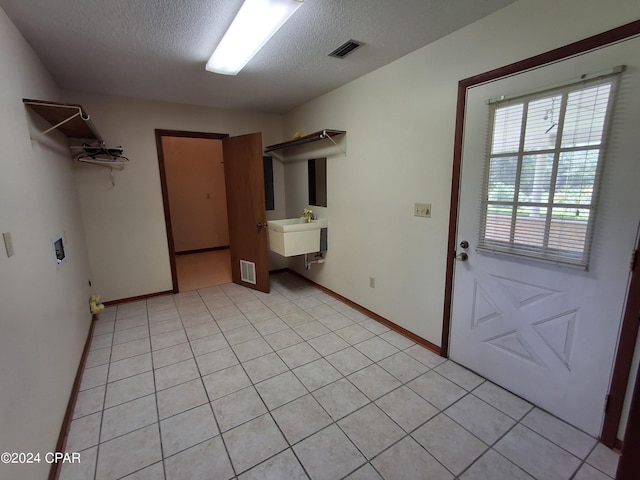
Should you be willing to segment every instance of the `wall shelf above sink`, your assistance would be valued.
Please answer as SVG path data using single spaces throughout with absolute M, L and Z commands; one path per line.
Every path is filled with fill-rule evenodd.
M 295 139 L 285 142 L 265 147 L 264 153 L 269 153 L 278 150 L 282 150 L 326 139 L 330 140 L 337 145 L 333 139 L 333 137 L 346 134 L 346 131 L 329 129 L 326 129 Z

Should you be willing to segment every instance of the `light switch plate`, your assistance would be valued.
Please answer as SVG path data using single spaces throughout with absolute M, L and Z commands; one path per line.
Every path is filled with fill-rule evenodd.
M 1 235 L 3 235 L 3 240 L 4 240 L 7 257 L 10 257 L 14 255 L 14 251 L 10 232 L 5 232 Z
M 415 203 L 414 210 L 414 216 L 420 217 L 424 217 L 428 218 L 431 217 L 431 204 L 423 203 Z

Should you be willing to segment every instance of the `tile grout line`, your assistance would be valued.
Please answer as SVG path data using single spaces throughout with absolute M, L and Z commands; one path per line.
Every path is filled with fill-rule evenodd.
M 354 446 L 356 449 L 362 456 L 365 460 L 364 464 L 358 466 L 353 472 L 348 472 L 347 476 L 363 467 L 363 466 L 368 464 L 376 471 L 375 467 L 371 464 L 371 460 L 367 458 L 367 456 L 360 449 L 357 445 L 353 444 L 353 442 L 347 434 L 339 424 L 338 422 L 343 419 L 370 405 L 375 405 L 375 400 L 372 400 L 368 397 L 354 384 L 346 377 L 348 376 L 339 371 L 341 378 L 334 381 L 313 391 L 321 390 L 320 389 L 335 383 L 343 379 L 347 380 L 351 386 L 353 386 L 358 391 L 363 394 L 368 401 L 366 404 L 360 407 L 344 416 L 339 419 L 334 419 L 318 401 L 313 394 L 312 390 L 309 390 L 307 386 L 302 383 L 295 373 L 293 368 L 289 367 L 286 363 L 284 364 L 288 367 L 288 371 L 273 376 L 266 379 L 261 380 L 260 382 L 256 383 L 250 378 L 245 368 L 245 373 L 246 373 L 255 389 L 265 405 L 266 407 L 266 404 L 262 398 L 262 396 L 257 388 L 255 388 L 258 383 L 262 383 L 267 381 L 271 379 L 284 374 L 285 373 L 289 373 L 293 374 L 294 378 L 304 387 L 307 393 L 304 395 L 295 398 L 277 407 L 272 410 L 267 407 L 269 414 L 274 422 L 278 428 L 283 437 L 296 458 L 306 473 L 308 474 L 304 465 L 300 460 L 300 459 L 295 452 L 292 445 L 286 437 L 280 426 L 273 417 L 272 412 L 277 409 L 289 404 L 309 394 L 320 407 L 328 416 L 332 421 L 331 423 L 325 426 L 319 430 L 308 435 L 308 436 L 301 439 L 296 442 L 295 445 L 299 444 L 306 439 L 334 425 L 337 427 Z M 306 363 L 297 366 L 294 368 L 298 368 L 309 364 L 321 359 L 326 359 L 325 355 L 319 352 L 316 352 L 321 355 L 319 359 L 316 359 Z M 343 349 L 337 351 L 341 351 L 351 347 L 355 348 L 355 345 L 363 342 L 359 342 L 354 344 L 347 342 L 349 345 Z M 349 376 L 372 365 L 376 364 L 375 362 L 366 366 L 359 370 L 350 373 Z M 273 456 L 266 459 L 251 467 L 250 469 L 267 461 L 271 458 L 273 458 Z M 402 428 L 397 426 L 402 430 L 404 434 L 402 438 L 399 441 L 403 439 L 408 435 Z M 293 345 L 297 345 L 301 343 L 308 343 L 308 339 L 303 339 L 303 341 Z M 284 360 L 278 355 L 278 351 L 274 349 L 274 353 L 282 360 Z M 352 325 L 357 325 L 359 324 L 352 320 Z M 290 326 L 289 324 L 289 330 L 296 331 Z M 386 448 L 378 454 L 381 454 L 388 449 Z M 335 334 L 336 330 L 330 330 L 330 332 Z M 375 333 L 372 338 L 379 337 Z M 283 452 L 277 452 L 274 456 L 275 456 Z M 318 321 L 321 319 L 314 318 L 314 320 Z M 313 349 L 315 349 L 312 345 L 308 345 Z M 388 417 L 385 411 L 382 412 Z M 393 419 L 389 418 L 394 424 Z M 287 346 L 282 349 L 288 348 Z M 263 338 L 265 336 L 261 334 Z M 332 352 L 333 354 L 338 352 Z M 400 385 L 398 388 L 404 385 Z M 313 308 L 314 306 L 308 307 Z M 369 340 L 366 339 L 362 341 Z M 348 327 L 343 328 L 349 328 Z M 335 368 L 335 366 L 332 367 Z
M 151 426 L 154 424 L 144 425 L 135 429 L 116 436 L 103 442 L 101 441 L 102 433 L 102 421 L 104 418 L 104 411 L 117 407 L 138 399 L 154 395 L 156 406 L 156 423 L 158 431 L 160 448 L 161 450 L 161 463 L 163 458 L 162 447 L 162 442 L 160 434 L 160 428 L 157 404 L 157 398 L 155 395 L 155 377 L 154 379 L 154 392 L 112 406 L 107 408 L 103 407 L 99 440 L 99 446 L 105 443 L 125 436 L 129 434 Z M 147 322 L 147 329 L 149 332 L 149 344 L 151 359 L 153 363 L 153 358 L 151 354 L 152 350 L 148 311 L 146 301 L 145 302 L 145 306 Z M 155 462 L 151 464 L 143 466 L 139 469 L 128 473 L 124 476 L 129 476 L 153 465 L 160 462 Z M 116 383 L 114 382 L 108 382 L 108 375 L 107 376 L 107 382 L 105 385 L 105 404 L 106 402 L 106 394 L 109 383 Z M 119 361 L 137 356 L 146 355 L 144 354 L 140 354 L 118 360 Z M 98 457 L 96 460 L 96 470 L 95 475 L 97 476 Z M 108 370 L 108 374 L 110 373 L 111 365 L 112 362 L 110 360 Z M 166 479 L 164 472 L 164 464 L 163 467 L 163 475 Z M 153 367 L 151 371 L 153 377 Z M 126 378 L 131 378 L 131 376 Z
M 527 414 L 535 408 L 536 407 L 532 406 L 531 407 L 528 412 L 523 415 L 520 420 L 514 419 L 508 415 L 506 416 L 510 418 L 515 422 L 510 429 L 506 432 L 491 445 L 486 446 L 489 447 L 477 458 L 479 458 L 486 453 L 487 450 L 493 449 L 492 445 L 498 444 L 496 443 L 500 441 L 501 437 L 502 438 L 517 425 L 518 425 Z M 447 407 L 448 408 L 452 405 L 456 403 L 473 391 L 477 388 L 478 388 L 479 385 L 469 390 L 463 387 L 463 388 L 465 391 L 466 392 L 464 396 L 457 400 Z M 436 369 L 436 373 L 437 373 L 445 378 L 450 381 L 454 381 L 441 374 Z M 473 433 L 468 431 L 466 428 L 461 425 L 460 425 L 464 430 L 468 432 L 472 435 L 477 438 Z M 467 468 L 467 469 L 477 461 L 477 459 L 476 459 L 472 462 L 471 462 Z M 437 414 L 443 413 L 447 409 L 442 409 L 444 410 L 439 410 L 439 413 Z M 481 440 L 483 444 L 488 445 L 484 441 L 480 439 Z M 434 370 L 435 368 L 436 367 L 431 367 L 430 370 Z M 550 440 L 543 436 L 541 437 L 546 439 L 544 440 Z M 511 463 L 513 463 L 508 458 L 507 460 Z M 414 431 L 421 427 L 417 427 L 417 428 L 412 431 Z M 480 399 L 479 400 L 484 402 L 485 404 L 484 400 Z M 409 382 L 402 384 L 406 386 L 406 384 Z M 583 463 L 587 461 L 585 460 L 587 459 L 583 460 Z M 558 445 L 555 446 L 557 446 L 561 448 L 563 448 Z M 524 428 L 525 427 L 527 426 L 523 424 Z M 555 443 L 554 442 L 550 442 L 552 443 L 555 445 Z M 516 465 L 516 467 L 520 468 L 520 467 Z M 562 449 L 565 451 L 566 451 L 564 448 Z M 572 456 L 571 452 L 567 452 L 570 453 Z M 482 383 L 484 383 L 485 379 Z M 452 419 L 454 422 L 456 421 Z M 503 413 L 504 415 L 504 412 L 500 412 Z M 449 418 L 451 418 L 447 416 L 449 415 L 446 416 Z M 537 432 L 533 432 L 536 433 L 537 435 Z M 498 453 L 499 455 L 499 452 L 495 452 Z M 592 447 L 595 448 L 595 447 L 596 446 Z M 597 447 L 597 442 L 596 445 Z
M 334 315 L 340 314 L 351 321 L 349 325 L 333 328 L 328 327 L 321 321 L 323 317 L 317 318 L 310 314 L 307 310 L 327 304 L 327 302 L 320 300 L 321 304 L 306 305 L 302 300 L 311 296 L 316 297 L 311 293 L 304 293 L 300 295 L 295 294 L 288 296 L 277 287 L 274 288 L 282 297 L 288 300 L 281 303 L 290 303 L 294 305 L 313 319 L 307 322 L 295 325 L 295 327 L 303 326 L 314 321 L 319 323 L 329 330 L 327 333 L 307 338 L 301 336 L 296 329 L 270 307 L 281 304 L 269 305 L 256 295 L 252 294 L 254 298 L 249 300 L 245 297 L 241 299 L 242 295 L 236 296 L 238 303 L 226 292 L 220 287 L 221 293 L 231 302 L 233 307 L 237 309 L 239 313 L 248 323 L 246 326 L 251 326 L 257 333 L 259 337 L 231 345 L 224 331 L 220 327 L 217 320 L 205 298 L 199 292 L 193 295 L 198 297 L 212 320 L 219 330 L 215 335 L 221 335 L 228 347 L 233 354 L 238 364 L 211 372 L 203 376 L 201 368 L 197 360 L 198 357 L 193 349 L 192 343 L 201 338 L 205 338 L 210 335 L 205 335 L 204 337 L 190 338 L 187 332 L 187 328 L 210 323 L 209 319 L 202 322 L 187 327 L 184 323 L 183 316 L 176 300 L 176 295 L 171 296 L 173 304 L 176 308 L 181 325 L 187 341 L 176 344 L 167 346 L 157 350 L 153 349 L 152 339 L 151 330 L 151 318 L 148 301 L 145 304 L 147 320 L 147 330 L 149 335 L 148 340 L 150 349 L 149 354 L 151 358 L 151 371 L 154 381 L 154 392 L 156 403 L 157 426 L 160 439 L 160 444 L 163 467 L 163 473 L 166 479 L 165 458 L 161 432 L 161 424 L 157 394 L 156 370 L 183 362 L 191 360 L 195 363 L 199 375 L 200 383 L 204 390 L 217 428 L 227 454 L 227 457 L 235 476 L 241 475 L 254 468 L 268 461 L 274 457 L 288 450 L 292 451 L 296 460 L 302 468 L 306 475 L 311 476 L 293 449 L 294 445 L 297 445 L 302 442 L 321 431 L 335 425 L 339 430 L 365 459 L 365 463 L 359 466 L 354 470 L 345 476 L 349 476 L 366 465 L 370 465 L 377 473 L 377 469 L 373 466 L 372 461 L 393 447 L 393 446 L 409 437 L 421 447 L 426 452 L 448 471 L 450 471 L 419 442 L 413 438 L 413 434 L 438 415 L 443 414 L 466 432 L 483 443 L 487 448 L 475 458 L 460 472 L 458 476 L 454 475 L 455 478 L 459 478 L 490 450 L 504 458 L 510 463 L 523 471 L 521 467 L 502 455 L 501 453 L 494 449 L 495 445 L 511 432 L 518 424 L 522 424 L 522 426 L 565 452 L 580 460 L 580 463 L 570 478 L 574 478 L 587 461 L 587 458 L 591 455 L 598 445 L 597 439 L 583 460 L 530 427 L 521 422 L 537 407 L 532 405 L 519 419 L 515 418 L 499 409 L 495 409 L 515 422 L 514 424 L 493 442 L 489 444 L 452 418 L 445 411 L 471 394 L 472 396 L 490 407 L 495 408 L 485 400 L 476 396 L 473 392 L 477 390 L 483 383 L 490 382 L 482 377 L 483 381 L 479 384 L 469 390 L 436 369 L 441 365 L 448 361 L 456 365 L 452 360 L 444 360 L 437 365 L 431 366 L 425 364 L 415 357 L 406 351 L 418 344 L 414 342 L 407 346 L 401 347 L 394 344 L 382 337 L 389 330 L 378 333 L 373 332 L 360 324 L 366 321 L 368 317 L 361 318 L 357 320 L 350 318 L 338 311 Z M 273 455 L 249 467 L 241 472 L 237 472 L 235 467 L 231 459 L 230 453 L 225 441 L 212 404 L 213 402 L 204 383 L 204 377 L 213 373 L 219 372 L 237 365 L 241 367 L 244 374 L 249 380 L 250 385 L 257 394 L 266 410 L 266 412 L 254 418 L 233 427 L 226 431 L 230 431 L 268 413 L 272 422 L 275 424 L 278 431 L 284 440 L 287 446 L 284 450 L 277 452 Z M 390 416 L 388 412 L 378 406 L 376 402 L 385 396 L 403 387 L 407 388 L 429 404 L 432 404 L 421 395 L 410 387 L 409 384 L 427 373 L 433 371 L 439 376 L 463 389 L 465 393 L 460 397 L 442 409 L 436 407 L 437 413 L 433 415 L 419 425 L 408 431 L 398 425 L 403 434 L 400 439 L 385 448 L 370 459 L 369 460 L 360 449 L 347 434 L 338 423 L 340 421 L 367 407 L 372 405 L 381 410 L 386 417 L 395 424 L 397 423 Z M 291 444 L 285 435 L 280 425 L 275 419 L 272 412 L 293 402 L 308 395 L 309 395 L 331 419 L 331 423 L 299 440 L 295 443 Z M 347 414 L 338 419 L 334 420 L 323 405 L 319 403 L 314 394 L 322 388 L 334 384 L 342 379 L 346 379 L 349 385 L 354 388 L 363 395 L 367 400 L 366 404 Z M 256 387 L 259 384 L 285 374 L 291 374 L 296 381 L 301 384 L 304 389 L 305 393 L 271 409 L 266 404 L 265 400 L 260 392 Z M 372 400 L 348 377 L 372 366 L 377 366 L 400 382 L 399 385 Z M 305 385 L 293 370 L 319 360 L 323 360 L 328 363 L 340 374 L 339 378 L 311 391 L 307 385 Z M 394 374 L 378 363 L 397 354 L 403 353 L 424 366 L 427 370 L 410 379 L 403 381 L 395 376 Z M 262 379 L 256 383 L 246 370 L 245 363 L 271 354 L 275 353 L 277 358 L 287 367 L 285 371 Z M 116 309 L 112 334 L 109 356 L 109 361 L 105 364 L 107 369 L 105 384 L 105 390 L 103 398 L 103 407 L 101 411 L 100 426 L 98 438 L 98 443 L 96 446 L 96 456 L 94 472 L 94 479 L 97 475 L 100 451 L 102 432 L 105 408 L 108 385 L 117 381 L 126 379 L 147 372 L 141 372 L 116 380 L 109 382 L 109 376 L 111 372 L 112 363 L 124 360 L 138 356 L 146 355 L 146 353 L 138 354 L 120 359 L 115 362 L 112 362 L 115 337 L 118 318 L 117 317 L 118 313 Z M 372 363 L 347 374 L 337 369 L 326 357 L 348 349 L 352 348 L 357 352 L 363 355 Z M 190 359 L 182 360 L 165 365 L 156 369 L 155 365 L 154 352 L 184 344 L 187 343 L 192 356 Z M 320 356 L 320 357 L 292 367 L 280 356 L 279 352 L 287 348 L 305 344 Z M 397 351 L 375 361 L 357 348 L 357 345 L 373 339 L 379 339 L 393 346 Z M 241 361 L 234 347 L 257 339 L 264 341 L 271 349 L 271 351 L 257 357 Z M 316 349 L 309 341 L 330 334 L 339 335 L 337 336 L 348 344 L 346 346 L 325 356 Z M 254 301 L 258 301 L 263 305 L 260 309 L 265 308 L 271 311 L 275 317 L 252 321 L 246 314 L 256 310 L 249 310 L 243 311 L 237 305 Z M 301 338 L 300 342 L 286 346 L 277 350 L 269 342 L 266 337 L 288 330 Z M 352 338 L 351 342 L 336 333 L 340 330 L 351 327 L 357 325 L 372 334 L 372 336 L 356 342 Z M 264 334 L 256 328 L 256 324 L 265 321 L 272 319 L 278 319 L 286 325 L 286 328 Z M 169 458 L 185 451 L 211 439 L 207 439 L 174 453 Z M 164 390 L 195 380 L 191 379 L 165 388 Z M 156 335 L 181 330 L 177 328 L 165 332 L 161 332 Z M 201 356 L 222 350 L 218 349 L 199 355 Z M 225 331 L 230 332 L 243 327 L 234 327 Z M 236 392 L 230 392 L 215 400 L 223 398 Z M 156 323 L 168 322 L 173 319 L 162 320 Z M 201 406 L 196 406 L 184 411 L 190 411 Z M 185 412 L 180 412 L 166 418 L 170 418 Z M 588 465 L 600 472 L 602 471 L 590 464 Z M 145 466 L 138 470 L 136 472 L 141 470 L 155 464 Z M 120 320 L 124 320 L 133 317 L 124 317 Z M 296 303 L 296 300 L 304 305 L 302 306 Z M 126 474 L 131 476 L 134 472 L 130 472 Z M 221 317 L 220 320 L 222 320 L 230 317 Z M 128 432 L 119 436 L 123 436 L 132 432 Z M 129 400 L 119 405 L 133 401 Z M 124 342 L 117 345 L 129 343 L 130 342 Z M 288 315 L 288 313 L 284 313 L 281 315 Z M 123 329 L 119 331 L 125 331 L 128 329 Z M 132 329 L 137 327 L 128 327 Z M 88 415 L 77 418 L 83 418 Z M 304 290 L 308 292 L 311 290 Z M 140 427 L 145 428 L 148 426 Z
M 307 365 L 321 359 L 325 359 L 326 362 L 325 356 L 316 350 L 312 345 L 308 344 L 308 340 L 303 338 L 302 342 L 293 345 L 297 345 L 301 343 L 306 343 L 315 351 L 320 355 L 320 358 L 308 362 L 297 366 L 292 368 L 282 359 L 278 353 L 278 351 L 274 349 L 274 352 L 281 361 L 287 366 L 288 370 L 287 372 L 284 372 L 262 380 L 258 383 L 264 382 L 281 375 L 285 373 L 289 373 L 293 375 L 293 376 L 303 387 L 307 393 L 304 395 L 295 398 L 277 407 L 272 410 L 267 407 L 268 413 L 280 432 L 280 433 L 285 440 L 288 446 L 294 456 L 303 470 L 306 475 L 310 478 L 312 478 L 306 467 L 292 446 L 299 444 L 308 438 L 334 425 L 348 438 L 350 438 L 342 430 L 340 426 L 338 425 L 338 421 L 334 419 L 320 402 L 313 396 L 313 392 L 300 380 L 293 370 L 302 366 Z M 317 431 L 313 432 L 307 436 L 299 440 L 294 444 L 292 445 L 284 433 L 281 427 L 273 416 L 272 412 L 277 409 L 289 404 L 305 396 L 309 395 L 320 407 L 327 415 L 332 421 L 332 422 Z M 363 466 L 369 463 L 365 455 L 362 453 L 358 447 L 354 445 L 354 446 L 367 461 L 362 465 L 358 466 L 354 471 L 355 472 Z M 342 377 L 337 380 L 315 390 L 316 391 L 327 386 L 337 382 L 343 378 L 346 379 L 345 375 L 338 371 Z M 289 329 L 293 331 L 299 335 L 294 329 L 294 328 L 285 321 L 281 317 L 276 314 L 278 319 L 279 317 L 284 323 L 288 325 Z M 249 470 L 269 460 L 270 459 L 266 459 L 256 465 L 252 466 Z M 245 369 L 245 371 L 255 389 L 256 385 L 248 374 Z M 257 394 L 262 397 L 260 393 L 256 387 Z M 269 458 L 271 458 L 283 452 L 278 452 L 273 456 Z M 319 319 L 314 318 L 315 321 L 319 321 Z M 281 349 L 282 350 L 289 347 L 288 346 Z M 354 472 L 351 472 L 347 475 L 349 475 Z M 261 334 L 264 339 L 265 336 Z M 330 332 L 334 332 L 331 329 Z M 336 367 L 332 365 L 334 369 Z M 276 331 L 272 333 L 277 333 Z M 367 405 L 371 403 L 370 401 Z M 264 402 L 264 398 L 262 401 Z M 355 389 L 356 388 L 354 384 Z
M 273 455 L 267 458 L 262 460 L 256 464 L 251 466 L 244 471 L 240 472 L 240 474 L 244 474 L 245 472 L 249 471 L 257 466 L 262 464 L 266 462 L 285 451 L 290 450 L 302 468 L 305 474 L 310 478 L 311 478 L 304 465 L 303 465 L 295 451 L 294 452 L 293 447 L 282 430 L 281 426 L 278 423 L 273 416 L 272 411 L 267 405 L 259 390 L 256 388 L 256 384 L 248 373 L 243 363 L 239 358 L 233 349 L 231 348 L 238 361 L 240 366 L 250 382 L 267 411 L 268 412 L 259 416 L 249 420 L 228 430 L 230 431 L 239 426 L 243 425 L 260 417 L 268 414 L 284 440 L 288 446 L 284 450 L 277 452 Z M 278 356 L 283 363 L 287 366 L 289 372 L 297 379 L 295 375 L 286 363 Z M 272 378 L 274 378 L 281 374 L 280 374 L 261 380 L 266 381 Z M 264 336 L 258 331 L 259 335 L 264 339 Z M 274 352 L 277 356 L 277 352 L 273 349 L 273 354 Z M 280 318 L 270 309 L 276 316 L 276 318 Z M 252 326 L 254 322 L 249 321 Z M 270 307 L 265 305 L 267 309 Z M 259 356 L 255 358 L 260 358 Z M 250 361 L 255 359 L 250 359 Z M 286 371 L 282 373 L 287 373 Z M 304 386 L 306 390 L 306 386 L 302 385 Z M 220 434 L 222 437 L 222 432 Z M 270 353 L 263 355 L 264 356 Z M 271 349 L 272 348 L 270 344 Z M 224 397 L 219 398 L 225 398 Z M 296 398 L 302 398 L 298 397 Z M 235 466 L 234 469 L 235 472 Z
M 190 341 L 188 340 L 189 347 L 193 356 L 194 361 L 200 375 L 200 380 L 206 396 L 208 405 L 212 415 L 225 452 L 233 473 L 234 478 L 237 477 L 237 473 L 231 458 L 230 452 L 222 433 L 223 433 L 216 414 L 213 407 L 208 391 L 204 382 L 202 372 L 200 366 L 196 360 L 196 356 Z M 207 311 L 213 320 L 218 325 L 213 314 L 204 300 L 198 290 L 198 296 L 204 304 Z M 193 446 L 189 446 L 188 448 L 193 448 Z M 173 455 L 177 455 L 179 452 Z M 209 439 L 204 441 L 211 440 Z M 211 438 L 215 438 L 215 436 Z M 187 450 L 185 449 L 181 451 Z M 182 315 L 181 320 L 182 322 Z M 186 335 L 186 328 L 185 333 Z
M 105 389 L 103 401 L 102 406 L 100 413 L 100 425 L 98 435 L 94 471 L 94 480 L 97 476 L 97 474 L 100 456 L 101 448 L 101 440 L 104 417 L 105 408 L 107 395 L 107 391 L 109 376 L 111 365 L 111 359 L 113 352 L 113 339 L 115 336 L 115 324 L 117 320 L 117 316 L 119 307 L 116 307 L 116 310 L 114 318 L 114 331 L 112 335 L 112 341 L 110 346 L 109 361 L 107 364 L 107 371 L 105 381 Z
M 148 301 L 147 299 L 146 303 L 148 327 L 149 329 L 149 340 L 151 363 L 151 369 L 153 380 L 154 389 L 153 396 L 154 394 L 156 413 L 158 434 L 160 447 L 162 470 L 163 478 L 166 480 L 166 472 L 164 448 L 164 444 L 162 436 L 162 431 L 159 406 L 157 392 L 157 383 L 154 365 L 155 365 L 153 344 L 151 338 L 151 323 Z M 156 463 L 142 467 L 147 468 Z M 180 322 L 182 323 L 181 317 Z
M 266 354 L 261 356 L 269 355 L 271 353 L 275 353 L 277 356 L 283 363 L 287 367 L 287 371 L 264 379 L 256 383 L 247 372 L 245 367 L 243 363 L 232 348 L 231 349 L 234 353 L 240 365 L 251 384 L 251 385 L 256 392 L 261 401 L 266 408 L 267 412 L 254 418 L 235 426 L 227 431 L 233 430 L 233 429 L 250 422 L 260 417 L 268 414 L 284 440 L 288 446 L 284 450 L 277 452 L 273 455 L 267 458 L 262 460 L 256 464 L 251 466 L 247 469 L 239 473 L 244 473 L 268 461 L 278 455 L 287 450 L 291 450 L 291 451 L 298 462 L 307 476 L 311 477 L 310 476 L 306 468 L 298 456 L 293 448 L 293 445 L 291 444 L 282 430 L 281 426 L 278 423 L 273 416 L 272 412 L 276 409 L 286 405 L 306 395 L 311 395 L 311 391 L 298 379 L 293 370 L 280 356 L 274 348 L 269 344 L 269 346 L 273 349 L 272 352 Z M 288 402 L 273 409 L 271 409 L 267 406 L 265 401 L 261 393 L 256 387 L 260 383 L 265 382 L 271 379 L 284 374 L 285 373 L 291 373 L 296 380 L 301 383 L 301 384 L 305 389 L 307 393 Z M 265 337 L 262 333 L 258 331 L 260 338 L 266 341 Z M 312 361 L 299 365 L 295 368 L 308 364 L 316 360 L 312 360 Z M 271 310 L 276 316 L 276 318 L 280 318 L 283 322 L 284 320 L 276 313 Z M 318 431 L 320 431 L 327 427 L 336 423 L 338 422 L 334 421 L 329 425 Z M 262 356 L 246 360 L 246 362 L 256 359 Z M 329 415 L 328 414 L 322 405 L 319 406 Z M 293 331 L 292 327 L 289 325 L 287 327 Z M 255 327 L 255 325 L 249 320 L 250 324 Z M 312 435 L 319 432 L 314 432 Z M 295 444 L 303 441 L 301 440 Z M 322 355 L 321 358 L 325 358 Z M 219 398 L 224 398 L 224 396 L 223 396 Z M 277 333 L 276 331 L 272 333 Z M 345 378 L 344 376 L 341 378 Z
M 338 421 L 358 411 L 363 408 L 372 404 L 375 405 L 375 400 L 370 400 L 365 394 L 365 398 L 366 398 L 369 400 L 367 404 L 359 408 L 345 416 L 338 420 L 333 420 L 331 424 L 327 426 L 320 430 L 320 431 L 329 426 L 334 424 L 344 433 L 347 438 L 350 438 L 346 434 L 342 429 L 338 423 Z M 340 373 L 342 378 L 343 378 L 350 382 L 348 383 L 351 385 L 359 391 L 361 390 L 349 380 L 346 375 L 344 375 L 341 371 Z M 367 339 L 365 339 L 361 341 L 354 344 L 350 344 L 348 341 L 349 345 L 348 346 L 341 350 L 338 351 L 340 351 L 344 350 L 350 347 L 354 347 L 355 349 L 355 345 L 356 345 L 363 342 L 364 341 L 369 340 Z M 348 374 L 351 375 L 359 371 L 372 365 L 377 365 L 377 362 L 373 362 L 373 363 L 353 372 L 352 372 Z M 293 371 L 294 370 L 287 365 L 288 369 L 288 372 L 290 372 L 295 376 L 293 377 L 297 379 L 297 377 Z M 405 433 L 404 435 L 399 441 L 405 438 L 407 437 L 405 436 L 410 436 L 410 433 L 403 432 Z M 310 393 L 315 400 L 315 397 L 313 397 L 312 392 L 308 390 L 308 388 L 303 384 L 309 395 Z M 374 334 L 376 333 L 370 332 L 373 333 L 373 337 L 370 337 L 369 339 L 379 337 L 379 334 Z M 351 320 L 352 324 L 350 325 L 349 326 L 356 325 L 358 325 L 357 321 Z M 277 425 L 279 430 L 283 433 L 280 428 L 280 427 L 272 416 L 272 420 L 273 419 L 275 424 Z M 256 382 L 255 384 L 253 381 L 250 377 L 248 377 L 255 389 Z M 396 388 L 400 388 L 401 386 L 405 386 L 407 385 L 405 384 L 409 382 L 402 383 Z M 407 349 L 412 347 L 414 345 L 408 345 L 404 350 L 400 350 L 398 351 L 403 351 Z M 289 446 L 290 449 L 293 446 L 287 441 L 283 434 L 283 436 Z M 297 368 L 301 366 L 305 365 L 312 362 L 313 361 L 302 364 L 296 367 Z M 429 369 L 426 371 L 429 371 L 434 368 L 432 367 L 425 366 Z M 268 409 L 268 407 L 267 407 L 267 411 L 271 416 L 271 410 Z M 338 330 L 331 330 L 330 333 L 334 333 Z M 279 406 L 278 408 L 285 405 L 291 402 L 288 402 L 284 404 Z M 320 353 L 321 357 L 319 357 L 323 359 L 326 357 L 321 354 Z M 338 381 L 337 379 L 336 381 L 332 382 L 330 384 L 324 385 L 327 386 Z M 246 371 L 243 365 L 243 369 L 247 375 L 248 376 L 247 372 Z M 348 326 L 347 327 L 338 327 L 338 329 L 344 328 L 348 328 Z M 367 462 L 364 462 L 370 464 L 370 460 L 367 459 Z M 257 383 L 260 383 L 269 379 L 265 379 L 260 382 Z M 236 354 L 236 358 L 237 358 L 239 362 L 241 360 L 239 359 Z M 380 454 L 387 450 L 386 449 L 381 452 L 378 453 Z M 273 376 L 269 378 L 276 378 L 274 377 L 279 375 L 277 375 Z M 367 458 L 363 453 L 363 457 L 366 459 Z M 293 401 L 301 397 L 296 397 L 298 398 L 291 400 Z M 290 325 L 289 328 L 289 329 L 293 330 Z M 264 337 L 264 335 L 260 334 L 262 337 L 263 339 Z M 386 413 L 386 412 L 383 411 L 387 417 L 388 416 Z M 277 351 L 274 350 L 274 354 L 275 352 L 277 355 Z M 242 365 L 242 361 L 238 364 Z M 308 436 L 310 436 L 314 434 L 318 432 L 316 432 Z M 360 451 L 359 449 L 356 445 L 356 449 L 357 447 L 359 452 Z M 413 430 L 418 430 L 416 429 L 420 427 L 415 427 L 417 428 Z M 318 321 L 320 320 L 318 319 L 314 319 Z M 363 321 L 367 319 L 365 319 L 360 320 Z M 336 352 L 332 352 L 332 354 L 334 353 L 338 353 Z M 360 392 L 363 394 L 364 396 L 364 392 Z M 357 468 L 361 468 L 363 466 L 361 466 Z M 195 352 L 194 354 L 194 359 L 195 357 Z M 389 419 L 392 421 L 393 421 L 393 419 Z M 324 411 L 324 407 L 320 406 L 323 408 Z M 215 322 L 215 318 L 214 316 L 214 320 Z M 223 334 L 224 336 L 224 332 L 222 332 Z M 258 394 L 259 395 L 260 395 L 259 391 Z M 248 422 L 245 422 L 242 424 L 246 423 Z M 222 435 L 222 431 L 220 434 Z M 396 441 L 394 444 L 397 443 Z M 306 342 L 306 340 L 303 341 Z M 262 400 L 263 402 L 265 401 L 263 400 Z M 243 424 L 238 425 L 239 426 Z M 402 429 L 403 431 L 405 430 L 403 429 Z M 184 324 L 183 327 L 184 329 Z M 302 343 L 304 342 L 299 342 Z M 235 350 L 234 353 L 235 355 Z M 383 357 L 386 358 L 388 357 Z M 180 362 L 175 362 L 178 363 Z M 155 368 L 154 371 L 155 373 Z M 285 373 L 287 372 L 282 372 Z M 202 374 L 201 377 L 202 379 Z M 386 392 L 389 393 L 391 392 Z M 266 403 L 265 406 L 266 408 Z M 214 416 L 215 418 L 215 413 Z M 235 428 L 238 426 L 234 427 Z M 277 452 L 280 453 L 282 452 Z M 296 457 L 297 459 L 297 454 Z

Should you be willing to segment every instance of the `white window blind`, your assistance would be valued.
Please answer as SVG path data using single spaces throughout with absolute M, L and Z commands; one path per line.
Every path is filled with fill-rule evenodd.
M 490 124 L 479 244 L 478 249 L 525 256 L 553 262 L 588 267 L 597 202 L 597 192 L 603 164 L 608 126 L 620 70 L 616 69 L 615 73 L 552 90 L 496 102 L 490 104 Z

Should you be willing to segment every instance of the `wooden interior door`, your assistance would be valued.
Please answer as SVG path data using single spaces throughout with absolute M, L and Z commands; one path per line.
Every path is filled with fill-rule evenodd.
M 269 292 L 269 281 L 266 216 L 262 151 L 262 140 L 260 132 L 222 139 L 223 149 L 229 232 L 230 252 L 233 282 L 260 291 Z

